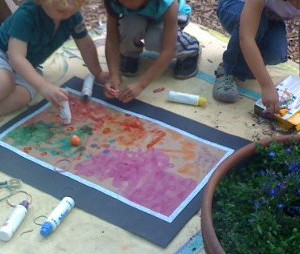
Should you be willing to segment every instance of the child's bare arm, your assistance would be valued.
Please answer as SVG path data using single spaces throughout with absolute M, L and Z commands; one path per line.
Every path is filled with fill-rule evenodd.
M 26 59 L 27 51 L 27 44 L 22 41 L 17 39 L 12 38 L 9 40 L 8 51 L 8 56 L 10 63 L 15 71 L 30 84 L 39 92 L 49 101 L 56 106 L 59 106 L 59 103 L 64 100 L 67 100 L 68 98 L 64 91 L 47 81 L 40 75 L 36 71 L 29 61 Z
M 261 87 L 262 91 L 262 97 L 263 103 L 266 107 L 271 113 L 276 113 L 279 109 L 279 100 L 278 95 L 276 89 L 266 68 L 262 57 L 258 47 L 255 40 L 256 35 L 259 27 L 261 16 L 264 6 L 264 0 L 252 0 L 250 1 L 246 1 L 244 9 L 241 16 L 240 25 L 240 43 L 243 54 L 248 65 Z
M 118 25 L 118 21 L 115 17 L 108 13 L 107 26 L 107 34 L 105 50 L 108 67 L 110 74 L 110 78 L 109 82 L 105 85 L 106 91 L 106 96 L 111 98 L 116 96 L 114 95 L 119 92 L 120 86 L 122 81 L 120 71 L 120 47 L 119 38 Z
M 138 96 L 141 92 L 144 89 L 153 81 L 160 77 L 174 57 L 177 40 L 178 20 L 177 22 L 178 8 L 178 2 L 174 0 L 174 2 L 166 14 L 164 18 L 163 39 L 162 50 L 158 58 L 150 67 L 140 78 L 138 81 L 128 86 L 121 94 L 119 98 L 122 101 L 126 103 Z
M 75 39 L 75 42 L 83 58 L 83 59 L 89 70 L 95 77 L 99 82 L 103 83 L 107 82 L 109 76 L 107 72 L 102 71 L 99 61 L 96 47 L 93 41 L 89 35 L 88 35 L 83 38 L 79 39 Z

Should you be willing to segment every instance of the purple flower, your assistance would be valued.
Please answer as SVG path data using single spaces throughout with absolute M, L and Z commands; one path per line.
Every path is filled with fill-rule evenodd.
M 280 190 L 284 190 L 287 186 L 284 182 L 279 182 L 276 187 L 280 189 Z
M 273 188 L 273 190 L 272 188 L 269 194 L 271 197 L 275 197 L 278 196 L 278 189 L 277 188 Z
M 287 206 L 285 204 L 279 203 L 278 205 L 277 203 L 277 208 L 281 210 L 285 208 Z
M 290 172 L 294 172 L 298 173 L 300 169 L 299 166 L 299 164 L 297 163 L 293 163 L 289 165 L 288 164 L 288 169 Z
M 270 153 L 269 151 L 269 155 L 271 158 L 275 158 L 276 157 L 276 153 L 272 151 Z
M 287 149 L 286 147 L 286 152 L 289 153 L 293 152 L 292 151 L 292 150 L 289 146 Z

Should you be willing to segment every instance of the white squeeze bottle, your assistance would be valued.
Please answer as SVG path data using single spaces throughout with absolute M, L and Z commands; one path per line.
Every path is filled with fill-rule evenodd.
M 82 92 L 82 98 L 85 102 L 86 101 L 92 96 L 93 87 L 95 78 L 92 74 L 88 74 L 85 78 L 83 83 Z
M 14 208 L 13 212 L 11 214 L 0 229 L 0 239 L 3 241 L 9 241 L 12 237 L 20 224 L 21 224 L 27 213 L 29 205 L 29 202 L 25 200 L 24 200 Z
M 64 197 L 58 205 L 52 212 L 41 227 L 40 234 L 45 237 L 49 236 L 57 227 L 64 219 L 70 212 L 72 208 L 73 208 L 75 204 L 74 200 L 70 197 Z
M 60 117 L 62 124 L 67 125 L 71 123 L 72 117 L 70 108 L 68 100 L 64 100 L 66 101 L 62 101 L 60 105 Z
M 206 98 L 196 95 L 184 93 L 172 91 L 170 91 L 168 95 L 168 100 L 174 102 L 193 105 L 198 106 L 204 106 L 208 103 L 207 102 Z

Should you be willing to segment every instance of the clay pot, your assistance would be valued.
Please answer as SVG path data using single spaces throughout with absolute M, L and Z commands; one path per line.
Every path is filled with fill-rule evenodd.
M 207 254 L 220 254 L 225 253 L 217 237 L 213 226 L 212 215 L 212 204 L 214 193 L 219 183 L 222 179 L 231 169 L 236 167 L 240 165 L 248 160 L 255 155 L 256 150 L 256 146 L 253 142 L 236 151 L 228 158 L 222 163 L 219 166 L 207 184 L 205 188 L 201 209 L 201 225 L 203 240 L 204 240 L 205 250 Z M 287 135 L 285 136 L 280 136 L 272 139 L 268 138 L 261 141 L 260 142 L 263 146 L 267 146 L 271 141 L 276 141 L 280 143 L 286 143 L 292 139 L 300 143 L 300 135 Z

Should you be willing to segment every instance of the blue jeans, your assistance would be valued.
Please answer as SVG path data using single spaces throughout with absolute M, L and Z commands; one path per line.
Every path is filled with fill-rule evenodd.
M 223 55 L 224 68 L 227 75 L 232 75 L 241 80 L 249 79 L 253 79 L 254 77 L 245 60 L 240 47 L 239 34 L 239 26 L 241 13 L 244 7 L 244 2 L 236 0 L 219 0 L 217 12 L 218 17 L 222 25 L 229 34 L 232 34 L 226 50 Z M 263 11 L 259 27 L 256 37 L 256 42 L 264 61 L 265 65 L 275 65 L 287 61 L 287 49 L 288 47 L 286 35 L 286 30 L 284 21 L 280 20 L 269 20 Z

